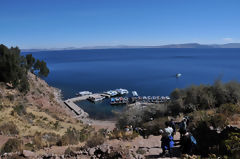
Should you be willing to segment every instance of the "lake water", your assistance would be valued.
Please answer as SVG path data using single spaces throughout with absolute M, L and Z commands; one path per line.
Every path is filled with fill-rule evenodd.
M 231 80 L 240 80 L 240 49 L 159 49 L 109 49 L 56 51 L 32 52 L 33 56 L 40 59 L 44 59 L 50 69 L 50 74 L 45 80 L 52 86 L 62 89 L 63 95 L 65 99 L 74 97 L 77 92 L 87 90 L 94 92 L 101 92 L 112 89 L 121 88 L 125 88 L 129 90 L 129 92 L 136 90 L 140 96 L 157 95 L 168 95 L 176 88 L 183 88 L 193 84 L 212 84 L 215 80 L 220 79 L 225 82 Z M 109 104 L 109 100 L 105 100 L 97 104 L 94 104 L 87 101 L 77 103 L 88 113 L 89 113 L 90 117 L 97 119 L 110 119 L 114 117 L 113 111 L 121 111 L 124 106 L 114 107 Z M 177 79 L 176 76 L 177 73 L 182 73 L 181 77 Z

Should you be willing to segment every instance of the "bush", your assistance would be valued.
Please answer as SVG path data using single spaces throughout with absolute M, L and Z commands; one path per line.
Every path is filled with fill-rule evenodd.
M 217 110 L 218 113 L 220 113 L 224 114 L 229 117 L 235 114 L 239 114 L 240 112 L 240 106 L 235 104 L 224 104 L 220 106 Z
M 237 154 L 239 155 L 240 153 L 240 133 L 230 133 L 228 137 L 229 138 L 225 140 L 224 143 L 231 156 L 240 157 L 240 156 L 236 156 Z
M 0 134 L 5 135 L 15 135 L 19 134 L 19 132 L 16 125 L 11 121 L 10 122 L 2 124 L 0 127 Z
M 119 116 L 116 125 L 119 129 L 123 129 L 127 126 L 131 126 L 130 125 L 134 128 L 138 127 L 142 127 L 142 125 L 146 122 L 150 121 L 153 119 L 161 117 L 166 115 L 168 110 L 167 111 L 167 106 L 169 105 L 161 104 L 151 104 L 153 105 L 149 105 L 146 107 L 141 106 L 137 107 L 132 107 L 127 109 L 122 113 Z
M 143 124 L 143 128 L 147 131 L 145 131 L 145 135 L 149 136 L 150 135 L 158 135 L 160 134 L 159 130 L 165 128 L 165 122 L 169 120 L 168 119 L 167 117 L 163 117 L 161 118 L 155 119 L 152 121 L 147 122 Z
M 22 150 L 22 141 L 17 139 L 9 139 L 4 145 L 1 150 L 2 155 L 4 153 L 14 152 L 18 152 Z
M 133 131 L 126 132 L 122 130 L 120 130 L 114 129 L 112 133 L 110 134 L 109 135 L 109 139 L 114 139 L 129 140 L 133 140 L 135 138 L 139 135 L 137 132 Z
M 44 147 L 44 144 L 42 140 L 42 136 L 41 132 L 36 132 L 34 136 L 33 141 L 34 149 L 40 149 Z
M 74 152 L 72 148 L 70 147 L 69 147 L 65 150 L 64 154 L 66 155 L 70 155 L 73 156 L 74 154 Z
M 14 95 L 8 95 L 7 97 L 10 101 L 14 101 L 14 97 L 15 99 Z
M 58 135 L 54 133 L 44 133 L 42 136 L 42 140 L 46 141 L 44 142 L 47 143 L 48 146 L 51 146 L 56 145 L 60 138 L 60 135 Z
M 103 135 L 96 133 L 88 139 L 86 143 L 86 146 L 91 148 L 94 147 L 95 147 L 104 143 L 105 139 L 103 136 Z
M 26 109 L 24 105 L 21 104 L 15 107 L 14 108 L 14 112 L 15 112 L 20 116 L 27 114 L 26 113 Z
M 88 128 L 84 128 L 80 131 L 74 128 L 70 128 L 72 127 L 68 128 L 67 130 L 60 140 L 58 141 L 57 145 L 60 146 L 72 144 L 78 144 L 80 140 L 81 143 L 82 142 L 87 140 L 90 135 L 90 131 L 91 132 Z
M 228 121 L 227 122 L 227 117 L 226 115 L 221 113 L 222 114 L 218 113 L 220 114 L 216 114 L 210 117 L 210 122 L 209 120 L 210 125 L 214 127 L 215 128 L 219 128 L 223 129 L 226 125 L 227 127 Z
M 136 152 L 138 154 L 142 154 L 143 156 L 146 152 L 144 149 L 138 148 Z
M 207 85 L 203 85 L 197 86 L 193 85 L 187 88 L 183 89 L 178 89 L 174 90 L 171 94 L 171 98 L 172 100 L 169 106 L 171 112 L 179 112 L 179 111 L 187 113 L 197 110 L 202 110 L 211 108 L 215 108 L 227 103 L 237 104 L 240 100 L 240 83 L 235 81 L 231 81 L 227 83 L 224 84 L 220 81 L 216 81 L 213 86 Z

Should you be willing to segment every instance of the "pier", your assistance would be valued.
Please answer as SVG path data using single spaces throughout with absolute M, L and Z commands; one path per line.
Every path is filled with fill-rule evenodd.
M 69 107 L 69 110 L 70 108 L 73 112 L 74 110 L 74 113 L 82 118 L 87 118 L 89 116 L 88 113 L 87 114 L 84 110 L 74 103 L 74 102 L 86 100 L 91 97 L 95 98 L 106 97 L 104 98 L 109 98 L 110 96 L 110 95 L 102 93 L 97 93 L 95 94 L 88 95 L 82 96 L 80 96 L 68 99 L 63 102 Z

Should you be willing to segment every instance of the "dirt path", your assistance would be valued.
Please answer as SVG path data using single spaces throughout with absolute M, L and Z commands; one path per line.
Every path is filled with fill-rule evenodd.
M 134 151 L 138 151 L 136 150 L 141 149 L 146 152 L 145 153 L 144 156 L 148 159 L 150 159 L 161 158 L 160 153 L 162 153 L 161 144 L 161 136 L 155 136 L 151 135 L 146 139 L 140 136 L 131 141 L 125 141 L 114 139 L 116 140 L 110 140 L 105 143 L 114 147 L 115 146 L 121 145 L 123 147 L 127 147 L 131 150 Z M 173 150 L 174 157 L 172 157 L 172 159 L 179 158 L 180 154 L 179 147 L 179 145 L 175 145 L 174 149 Z M 174 137 L 174 142 L 175 140 L 177 144 L 180 139 L 180 135 L 181 134 L 177 133 L 176 134 Z M 165 159 L 167 158 L 166 156 Z
M 7 142 L 10 137 L 6 136 L 0 135 L 0 148 Z

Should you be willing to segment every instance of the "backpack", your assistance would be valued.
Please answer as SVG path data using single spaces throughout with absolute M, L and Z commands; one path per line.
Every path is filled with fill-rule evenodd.
M 190 137 L 191 141 L 195 146 L 197 143 L 196 139 L 191 135 Z

